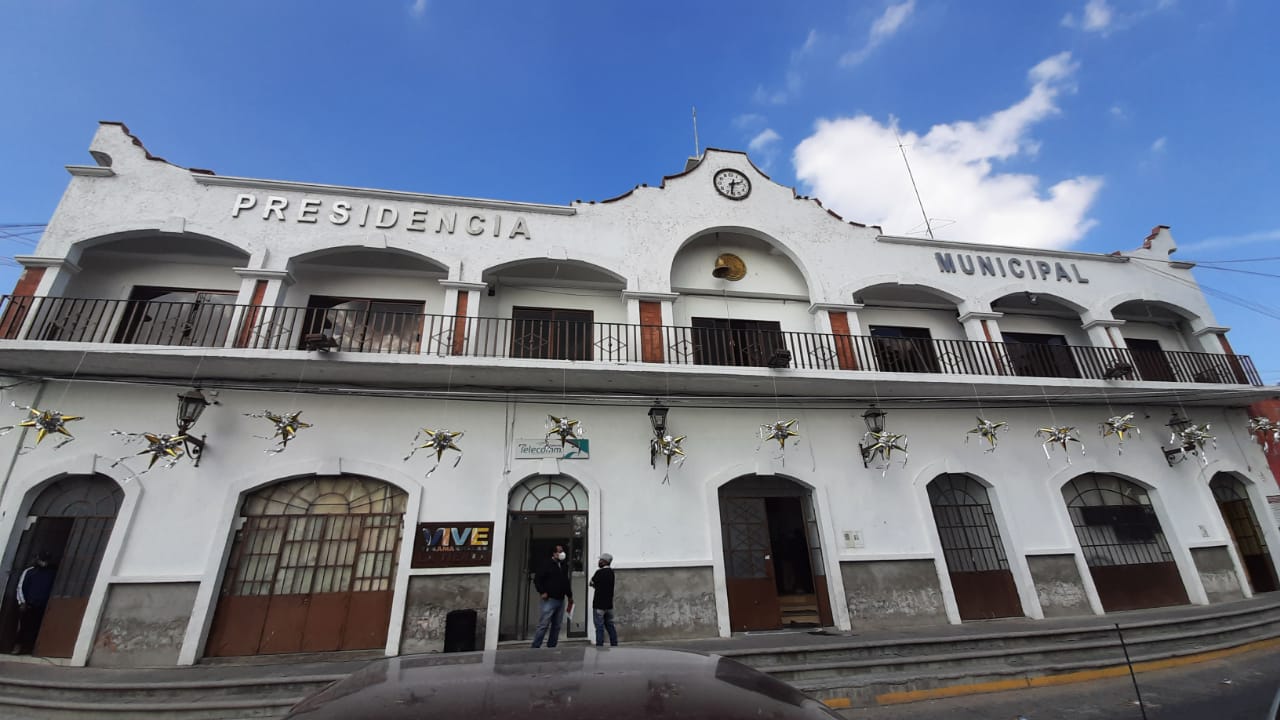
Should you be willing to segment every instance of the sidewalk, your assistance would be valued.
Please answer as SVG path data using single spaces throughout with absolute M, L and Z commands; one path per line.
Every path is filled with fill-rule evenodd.
M 1038 620 L 1023 618 L 970 622 L 964 624 L 901 629 L 842 632 L 833 630 L 803 629 L 734 634 L 731 638 L 649 641 L 634 644 L 736 656 L 746 654 L 818 649 L 830 645 L 883 645 L 928 643 L 946 640 L 1048 635 L 1078 631 L 1113 629 L 1118 622 L 1122 629 L 1160 622 L 1188 620 L 1229 612 L 1280 606 L 1280 592 L 1251 599 L 1205 606 L 1184 606 L 1112 613 L 1108 615 Z M 0 678 L 37 681 L 41 684 L 146 683 L 221 682 L 232 684 L 270 677 L 327 677 L 347 674 L 382 656 L 375 651 L 360 654 L 259 656 L 240 662 L 224 660 L 180 667 L 118 669 L 87 667 L 81 668 L 31 662 L 10 662 L 0 655 Z M 528 646 L 524 643 L 504 643 L 498 652 Z M 588 642 L 582 638 L 561 641 L 562 646 Z M 623 645 L 627 644 L 625 625 L 618 628 Z

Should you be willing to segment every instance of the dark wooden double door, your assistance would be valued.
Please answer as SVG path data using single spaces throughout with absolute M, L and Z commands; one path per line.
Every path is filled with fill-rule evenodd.
M 289 515 L 249 517 L 237 533 L 206 649 L 208 656 L 232 656 L 373 649 L 385 648 L 394 588 L 393 581 L 401 534 L 401 513 L 360 513 L 354 514 Z
M 958 611 L 962 620 L 977 620 L 1022 616 L 1024 612 L 1007 558 L 998 523 L 986 488 L 968 475 L 946 474 L 934 479 L 928 487 L 932 510 Z
M 745 497 L 727 496 L 722 492 L 720 500 L 726 583 L 731 629 L 736 632 L 780 629 L 788 625 L 831 625 L 830 600 L 817 537 L 817 524 L 804 497 Z

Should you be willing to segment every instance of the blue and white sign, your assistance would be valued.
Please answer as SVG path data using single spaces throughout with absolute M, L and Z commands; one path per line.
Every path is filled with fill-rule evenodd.
M 554 458 L 564 460 L 584 460 L 589 459 L 589 438 L 578 438 L 564 444 L 563 449 L 558 439 L 552 441 L 548 441 L 542 438 L 520 438 L 515 441 L 516 445 L 514 458 L 519 459 L 531 459 Z

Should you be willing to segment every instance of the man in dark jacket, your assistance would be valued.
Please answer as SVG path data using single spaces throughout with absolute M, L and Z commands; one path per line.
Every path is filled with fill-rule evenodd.
M 37 555 L 35 563 L 25 569 L 20 576 L 17 584 L 16 597 L 19 608 L 19 620 L 17 640 L 12 652 L 18 654 L 31 652 L 36 640 L 50 597 L 56 574 L 49 553 L 43 551 Z
M 613 558 L 611 554 L 606 553 L 599 556 L 598 569 L 594 574 L 590 582 L 595 591 L 592 604 L 597 646 L 603 646 L 605 632 L 607 631 L 611 646 L 617 646 L 618 642 L 613 617 L 614 573 L 611 565 Z
M 570 579 L 569 566 L 563 546 L 557 545 L 551 556 L 535 575 L 535 587 L 541 598 L 541 613 L 531 648 L 540 648 L 548 630 L 550 634 L 547 640 L 547 646 L 553 648 L 557 646 L 563 614 L 572 613 L 573 601 Z

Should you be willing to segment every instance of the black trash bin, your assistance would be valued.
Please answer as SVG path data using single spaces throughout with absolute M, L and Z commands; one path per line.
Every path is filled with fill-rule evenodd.
M 477 611 L 473 609 L 449 611 L 446 616 L 444 648 L 444 653 L 476 651 Z

